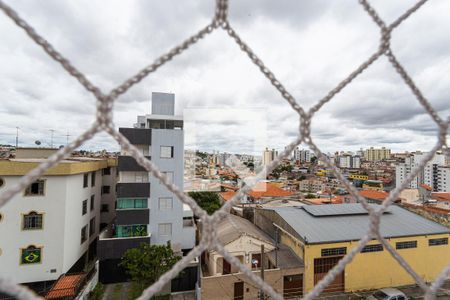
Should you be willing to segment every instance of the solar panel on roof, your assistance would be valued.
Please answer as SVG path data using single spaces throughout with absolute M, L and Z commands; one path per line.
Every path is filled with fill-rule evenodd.
M 305 205 L 300 208 L 303 209 L 310 214 L 316 217 L 332 216 L 355 215 L 368 215 L 368 213 L 361 205 L 349 204 L 342 204 L 338 205 Z

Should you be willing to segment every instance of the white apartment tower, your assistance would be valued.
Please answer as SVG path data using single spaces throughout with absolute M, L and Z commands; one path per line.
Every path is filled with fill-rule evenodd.
M 185 205 L 156 178 L 152 176 L 141 166 L 124 149 L 118 159 L 119 181 L 117 185 L 117 198 L 116 219 L 114 224 L 100 236 L 99 244 L 100 270 L 100 281 L 105 282 L 112 282 L 122 280 L 120 273 L 117 269 L 117 265 L 126 249 L 137 247 L 142 243 L 164 245 L 169 241 L 174 249 L 179 249 L 185 252 L 195 247 L 195 226 L 193 222 L 193 214 L 190 208 Z M 175 116 L 175 94 L 159 93 L 152 93 L 152 114 L 137 117 L 137 122 L 133 128 L 119 128 L 120 132 L 149 159 L 177 186 L 183 191 L 184 144 L 183 120 L 181 116 Z
M 448 182 L 448 166 L 446 166 L 446 162 L 445 155 L 439 152 L 438 152 L 432 158 L 411 182 L 407 188 L 411 188 L 415 189 L 419 187 L 420 184 L 425 184 L 430 186 L 436 192 L 443 192 L 449 189 Z M 399 186 L 411 172 L 414 167 L 422 160 L 427 153 L 416 152 L 411 154 L 405 158 L 405 162 L 401 163 L 396 166 L 396 185 Z

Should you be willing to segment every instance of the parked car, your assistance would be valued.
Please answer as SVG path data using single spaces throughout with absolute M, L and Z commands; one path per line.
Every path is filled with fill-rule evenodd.
M 397 289 L 393 288 L 385 288 L 377 291 L 367 298 L 369 300 L 408 300 L 407 296 L 404 293 Z

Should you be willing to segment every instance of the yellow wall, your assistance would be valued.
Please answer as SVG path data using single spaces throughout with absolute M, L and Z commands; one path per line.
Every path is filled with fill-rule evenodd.
M 107 167 L 116 165 L 115 159 L 103 159 L 105 160 L 89 161 L 66 162 L 61 163 L 50 169 L 45 172 L 44 175 L 68 175 L 84 173 L 99 170 Z M 0 175 L 9 176 L 21 176 L 26 174 L 40 164 L 37 162 L 32 162 L 16 161 L 4 160 L 0 162 Z
M 366 175 L 352 174 L 348 176 L 349 178 L 353 179 L 368 180 L 369 177 Z
M 375 289 L 385 287 L 408 285 L 415 283 L 413 279 L 397 262 L 385 248 L 384 250 L 379 252 L 360 253 L 345 267 L 345 291 L 348 292 L 360 290 Z M 433 238 L 450 237 L 449 234 L 399 238 L 393 238 L 387 241 L 395 248 L 395 243 L 399 241 L 407 241 L 418 240 L 417 248 L 397 250 L 400 255 L 409 263 L 414 270 L 428 282 L 433 281 L 437 276 L 450 262 L 450 245 L 428 246 L 428 239 Z M 347 247 L 347 254 L 352 248 L 357 246 L 357 241 L 341 243 L 312 245 L 305 245 L 305 259 L 304 287 L 305 291 L 310 291 L 314 285 L 314 258 L 321 258 L 321 249 L 326 248 Z M 372 241 L 368 244 L 379 244 L 379 241 Z

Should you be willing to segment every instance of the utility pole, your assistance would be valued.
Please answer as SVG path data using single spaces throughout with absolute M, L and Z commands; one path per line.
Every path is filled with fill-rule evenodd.
M 69 142 L 69 138 L 70 136 L 69 131 L 67 131 L 66 138 L 66 144 L 67 146 Z
M 15 147 L 17 151 L 18 145 L 19 131 L 19 127 L 16 127 L 16 144 Z
M 50 145 L 52 149 L 53 147 L 53 143 L 54 131 L 56 130 L 53 129 L 48 130 L 51 132 L 51 142 Z
M 261 278 L 264 282 L 264 260 L 264 244 L 261 244 Z M 260 293 L 260 300 L 264 300 L 265 298 L 264 292 L 261 288 Z

